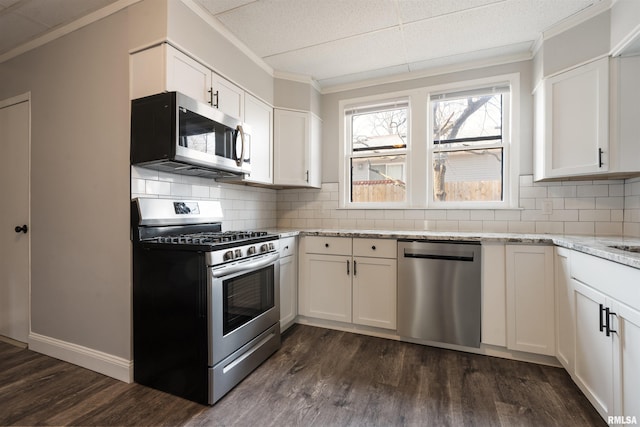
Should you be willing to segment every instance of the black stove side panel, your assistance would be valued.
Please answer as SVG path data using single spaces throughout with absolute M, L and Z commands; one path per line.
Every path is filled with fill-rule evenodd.
M 208 405 L 208 348 L 207 313 L 207 271 L 203 253 L 174 250 L 149 249 L 141 245 L 134 245 L 133 264 L 133 331 L 134 377 L 135 382 L 191 400 Z

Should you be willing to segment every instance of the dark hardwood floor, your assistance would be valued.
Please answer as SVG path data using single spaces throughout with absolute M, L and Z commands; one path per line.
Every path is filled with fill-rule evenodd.
M 296 325 L 284 334 L 282 348 L 213 407 L 204 406 L 135 384 L 126 384 L 82 368 L 0 342 L 0 425 L 154 426 L 159 425 L 180 426 L 353 426 L 357 425 L 376 426 L 591 426 L 606 425 L 562 369 L 464 353 L 301 325 Z

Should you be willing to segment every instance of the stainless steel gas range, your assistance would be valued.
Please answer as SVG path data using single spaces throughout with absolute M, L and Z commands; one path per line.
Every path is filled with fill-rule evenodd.
M 218 201 L 190 201 L 140 198 L 132 201 L 133 279 L 133 320 L 134 380 L 139 383 L 205 404 L 213 404 L 223 396 L 280 347 L 278 236 L 261 231 L 222 232 L 221 225 L 222 212 Z

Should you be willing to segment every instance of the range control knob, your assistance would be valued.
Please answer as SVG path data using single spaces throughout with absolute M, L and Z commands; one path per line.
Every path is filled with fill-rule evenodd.
M 234 259 L 234 255 L 232 250 L 225 252 L 223 255 L 223 261 L 228 261 Z
M 260 250 L 261 254 L 262 252 L 266 252 L 270 249 L 269 248 L 267 244 L 263 244 L 260 246 Z
M 256 249 L 255 246 L 252 246 L 247 249 L 247 254 L 248 256 L 253 255 L 256 253 Z
M 271 250 L 275 250 L 274 244 L 271 241 L 268 245 L 270 251 Z
M 234 254 L 234 258 L 238 258 L 242 257 L 242 250 L 240 249 L 235 249 Z

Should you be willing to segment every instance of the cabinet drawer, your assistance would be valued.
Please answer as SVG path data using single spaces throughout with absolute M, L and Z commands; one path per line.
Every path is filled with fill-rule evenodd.
M 337 255 L 351 255 L 352 247 L 352 239 L 350 238 L 333 237 L 313 236 L 304 236 L 305 246 L 305 252 L 308 253 L 322 254 Z
M 382 239 L 360 238 L 353 238 L 353 255 L 356 256 L 367 257 L 386 258 L 397 259 L 397 241 L 392 239 Z
M 285 238 L 281 238 L 279 242 L 280 252 L 280 258 L 293 255 L 296 253 L 296 237 L 287 237 Z

